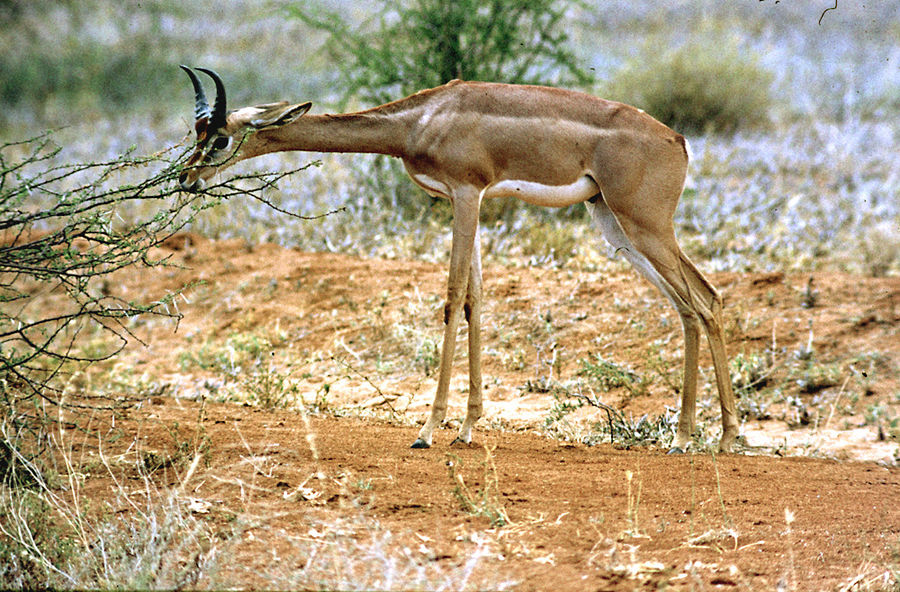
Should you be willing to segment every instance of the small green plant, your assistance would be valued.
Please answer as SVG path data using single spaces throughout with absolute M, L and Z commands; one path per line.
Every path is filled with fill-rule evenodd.
M 580 368 L 578 374 L 589 378 L 605 392 L 616 388 L 625 387 L 633 397 L 645 394 L 648 386 L 645 379 L 631 370 L 604 358 L 599 354 L 594 354 L 592 359 L 579 359 Z
M 299 390 L 295 382 L 291 380 L 291 371 L 281 372 L 270 360 L 268 364 L 256 364 L 252 370 L 244 376 L 240 382 L 241 389 L 247 391 L 249 402 L 268 410 L 282 408 L 289 404 L 298 394 Z
M 730 374 L 732 383 L 736 391 L 743 396 L 743 394 L 762 389 L 770 384 L 771 372 L 773 368 L 772 359 L 768 352 L 752 352 L 747 354 L 740 352 L 732 357 L 730 363 Z
M 431 376 L 438 367 L 440 358 L 439 355 L 439 349 L 436 341 L 429 337 L 424 337 L 419 343 L 416 349 L 415 361 L 417 365 L 420 365 L 426 377 Z
M 801 294 L 801 307 L 809 309 L 816 307 L 819 302 L 820 293 L 814 286 L 814 277 L 810 276 L 804 289 Z
M 323 383 L 317 390 L 311 403 L 305 403 L 306 411 L 310 413 L 328 413 L 333 411 L 332 405 L 328 398 L 330 393 L 331 385 L 330 383 Z
M 900 416 L 892 413 L 890 407 L 884 404 L 874 404 L 868 406 L 865 411 L 864 417 L 867 424 L 877 426 L 879 440 L 892 440 L 896 442 L 900 442 Z
M 188 466 L 197 458 L 208 466 L 211 453 L 211 440 L 206 430 L 206 410 L 205 405 L 201 404 L 196 421 L 192 423 L 191 427 L 185 428 L 177 421 L 166 427 L 172 442 L 172 450 L 168 452 L 149 449 L 141 450 L 139 454 L 143 470 L 151 473 L 171 467 L 182 469 Z
M 530 210 L 528 215 L 523 216 L 526 220 L 519 234 L 521 241 L 522 254 L 528 256 L 534 265 L 550 265 L 556 267 L 561 267 L 575 254 L 579 241 L 576 226 L 551 220 L 541 221 L 540 215 L 532 216 Z M 511 202 L 504 204 L 509 208 L 512 200 L 493 200 L 497 202 Z M 500 214 L 492 215 L 488 212 L 487 219 L 496 219 Z M 513 208 L 519 205 L 512 203 Z
M 438 367 L 440 358 L 438 343 L 428 332 L 418 328 L 414 324 L 402 323 L 394 323 L 391 338 L 401 346 L 403 357 L 412 359 L 416 368 L 421 370 L 425 376 L 431 376 Z
M 807 394 L 813 394 L 828 388 L 840 385 L 843 372 L 839 364 L 834 363 L 826 364 L 816 362 L 814 359 L 810 359 L 792 369 L 791 378 L 795 383 L 799 389 L 800 393 Z
M 662 52 L 657 45 L 648 46 L 619 72 L 609 88 L 610 97 L 639 107 L 681 133 L 730 132 L 747 127 L 761 126 L 767 123 L 773 76 L 759 65 L 758 60 L 735 40 L 712 34 L 693 38 L 682 46 Z
M 763 420 L 772 418 L 770 408 L 773 402 L 770 387 L 774 381 L 773 375 L 778 366 L 773 361 L 774 356 L 770 350 L 764 352 L 738 353 L 733 356 L 730 362 L 730 372 L 731 380 L 735 390 L 738 416 L 743 420 L 750 418 Z
M 553 393 L 555 400 L 545 420 L 545 429 L 556 436 L 576 440 L 587 445 L 596 445 L 607 439 L 612 444 L 625 447 L 648 445 L 668 446 L 672 440 L 677 422 L 677 410 L 667 408 L 666 414 L 654 417 L 645 414 L 637 418 L 631 416 L 627 417 L 620 411 L 604 403 L 595 394 L 587 395 L 582 392 L 558 388 Z M 589 432 L 579 434 L 573 438 L 571 429 L 563 428 L 566 416 L 586 406 L 594 407 L 606 413 L 606 421 L 592 421 Z
M 195 351 L 182 351 L 178 357 L 179 366 L 184 370 L 198 368 L 220 373 L 227 379 L 240 379 L 243 375 L 261 372 L 259 368 L 267 365 L 276 345 L 283 337 L 278 334 L 271 336 L 255 331 L 249 332 L 235 332 L 229 335 L 224 343 L 216 343 L 211 339 L 204 343 Z
M 563 396 L 561 392 L 553 392 L 554 402 L 551 406 L 544 420 L 545 427 L 549 427 L 564 420 L 566 416 L 579 409 L 585 406 L 586 402 L 582 399 L 569 396 Z
M 878 351 L 873 351 L 860 354 L 854 357 L 849 366 L 853 374 L 854 381 L 859 385 L 860 389 L 864 395 L 869 395 L 873 394 L 873 383 L 878 375 L 882 373 L 890 374 L 897 372 L 896 366 L 890 356 Z

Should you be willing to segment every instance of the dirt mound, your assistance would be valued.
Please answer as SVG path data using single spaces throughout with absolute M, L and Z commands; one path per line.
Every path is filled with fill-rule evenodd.
M 363 259 L 334 254 L 305 253 L 270 245 L 248 245 L 241 241 L 211 241 L 184 233 L 169 240 L 171 261 L 184 267 L 124 275 L 115 286 L 124 298 L 158 296 L 189 283 L 196 284 L 176 304 L 185 317 L 175 332 L 171 324 L 148 325 L 140 334 L 150 347 L 136 347 L 124 363 L 168 384 L 170 395 L 193 397 L 211 395 L 250 370 L 248 356 L 259 366 L 258 348 L 270 348 L 271 362 L 289 373 L 299 394 L 326 390 L 332 405 L 360 405 L 390 399 L 416 422 L 425 415 L 434 395 L 446 276 L 446 266 L 421 262 Z M 802 275 L 714 273 L 711 278 L 726 298 L 726 339 L 737 369 L 745 423 L 743 430 L 751 445 L 782 449 L 783 453 L 814 450 L 839 458 L 892 461 L 898 449 L 889 432 L 900 413 L 900 337 L 900 278 L 869 278 L 826 272 Z M 599 358 L 638 378 L 638 388 L 617 388 L 604 395 L 605 401 L 632 415 L 659 414 L 679 402 L 682 345 L 680 323 L 668 302 L 624 264 L 615 261 L 595 272 L 486 265 L 484 323 L 485 424 L 527 427 L 544 420 L 554 401 L 552 385 L 584 376 L 586 366 Z M 451 389 L 450 419 L 465 414 L 465 347 L 461 347 Z M 701 415 L 715 407 L 707 349 L 701 346 Z
M 482 446 L 448 448 L 446 441 L 426 451 L 409 449 L 416 428 L 350 418 L 306 418 L 294 412 L 271 412 L 234 405 L 208 404 L 202 414 L 197 403 L 161 399 L 116 421 L 116 433 L 128 435 L 116 446 L 144 459 L 171 458 L 178 453 L 177 441 L 188 442 L 201 434 L 209 446 L 205 464 L 185 486 L 182 494 L 206 519 L 229 533 L 237 516 L 247 520 L 218 581 L 257 587 L 284 586 L 286 581 L 308 586 L 318 578 L 334 587 L 334 574 L 316 574 L 316 546 L 338 549 L 318 555 L 357 554 L 359 563 L 372 551 L 426 565 L 458 582 L 473 554 L 480 557 L 467 577 L 472 586 L 495 588 L 515 581 L 520 590 L 630 590 L 667 584 L 673 589 L 789 589 L 830 590 L 859 576 L 868 581 L 896 564 L 900 533 L 900 517 L 896 502 L 900 470 L 867 463 L 735 455 L 667 455 L 661 450 L 563 444 L 535 434 L 492 431 L 479 436 Z M 167 466 L 154 472 L 154 480 L 179 487 L 184 471 Z M 90 499 L 108 496 L 112 484 L 92 475 Z M 133 471 L 134 482 L 124 487 L 141 489 L 141 477 Z M 340 569 L 357 569 L 361 566 L 348 559 Z M 392 536 L 367 542 L 370 536 L 387 532 Z M 467 507 L 461 493 L 475 503 Z
M 881 459 L 883 464 L 769 456 L 696 454 L 672 457 L 652 446 L 623 449 L 561 442 L 542 433 L 555 400 L 550 385 L 579 377 L 585 362 L 598 354 L 647 379 L 639 391 L 617 388 L 603 396 L 626 414 L 659 413 L 677 401 L 681 353 L 680 323 L 666 301 L 619 263 L 591 271 L 486 266 L 485 343 L 486 417 L 479 423 L 473 447 L 449 448 L 454 432 L 440 429 L 431 450 L 408 449 L 433 397 L 446 272 L 444 266 L 410 261 L 370 260 L 181 235 L 168 244 L 175 267 L 123 276 L 112 288 L 125 297 L 153 295 L 198 281 L 176 305 L 185 316 L 176 332 L 169 323 L 146 322 L 135 330 L 148 345 L 130 347 L 117 364 L 154 382 L 156 395 L 115 422 L 122 454 L 136 452 L 161 485 L 179 485 L 184 476 L 170 461 L 147 465 L 146 458 L 170 459 L 199 433 L 207 444 L 204 464 L 184 486 L 184 496 L 216 527 L 231 528 L 236 517 L 253 517 L 243 525 L 221 580 L 241 586 L 319 585 L 299 577 L 327 556 L 333 571 L 362 570 L 369 552 L 399 558 L 461 584 L 494 588 L 516 581 L 518 589 L 629 590 L 639 587 L 767 589 L 830 589 L 856 578 L 865 583 L 897 566 L 900 551 L 899 470 L 891 465 L 896 451 L 888 421 L 897 414 L 900 307 L 900 278 L 861 278 L 842 274 L 710 274 L 725 296 L 729 352 L 746 360 L 770 360 L 744 392 L 752 394 L 775 382 L 786 392 L 755 404 L 742 428 L 750 444 L 780 455 L 814 451 L 839 458 Z M 269 411 L 240 404 L 236 395 L 250 377 L 278 376 L 293 398 L 328 412 L 313 417 L 289 408 Z M 466 377 L 461 363 L 451 389 L 451 424 L 464 413 Z M 716 405 L 709 358 L 703 350 L 701 382 L 712 408 Z M 91 497 L 108 497 L 113 484 L 98 474 L 86 481 Z M 571 426 L 588 426 L 599 418 L 582 409 L 571 417 Z M 328 588 L 342 585 L 321 575 Z

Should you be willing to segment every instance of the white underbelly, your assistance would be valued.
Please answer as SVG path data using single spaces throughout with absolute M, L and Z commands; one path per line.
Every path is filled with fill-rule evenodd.
M 483 198 L 515 197 L 533 205 L 549 207 L 563 207 L 583 202 L 600 193 L 600 189 L 593 179 L 586 175 L 579 178 L 573 183 L 565 185 L 547 185 L 531 181 L 513 180 L 503 180 L 486 188 Z
M 534 205 L 549 207 L 564 207 L 583 202 L 600 193 L 600 188 L 591 177 L 584 175 L 571 184 L 559 185 L 548 185 L 536 182 L 511 179 L 503 180 L 488 186 L 482 192 L 482 199 L 509 197 L 514 197 Z M 414 181 L 428 193 L 436 197 L 451 197 L 452 189 L 445 183 L 424 174 L 411 174 Z
M 449 186 L 444 183 L 424 174 L 417 174 L 409 173 L 414 182 L 429 194 L 434 197 L 442 197 L 447 198 L 451 197 L 451 191 Z

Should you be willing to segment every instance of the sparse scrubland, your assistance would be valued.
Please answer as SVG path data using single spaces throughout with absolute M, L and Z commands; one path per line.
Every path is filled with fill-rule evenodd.
M 558 78 L 595 94 L 636 105 L 687 134 L 694 156 L 675 224 L 683 248 L 726 294 L 727 337 L 747 456 L 710 456 L 719 414 L 711 368 L 702 368 L 697 451 L 682 462 L 662 455 L 674 432 L 681 369 L 679 317 L 592 230 L 581 207 L 550 211 L 512 203 L 488 204 L 481 221 L 486 286 L 485 373 L 487 408 L 476 447 L 410 456 L 399 442 L 411 439 L 433 393 L 449 243 L 449 209 L 418 191 L 383 157 L 291 153 L 242 162 L 220 181 L 219 196 L 174 213 L 173 160 L 191 145 L 193 93 L 178 63 L 213 67 L 227 80 L 230 107 L 282 100 L 312 100 L 318 112 L 368 107 L 364 93 L 350 96 L 327 29 L 297 15 L 303 9 L 338 28 L 325 11 L 338 11 L 353 34 L 375 34 L 395 13 L 341 0 L 305 5 L 224 0 L 211 7 L 156 0 L 140 4 L 0 2 L 0 213 L 0 288 L 0 398 L 0 584 L 3 588 L 242 587 L 341 589 L 581 589 L 685 588 L 895 590 L 900 586 L 900 520 L 890 501 L 900 485 L 900 150 L 900 5 L 773 2 L 586 2 L 567 6 L 562 22 L 570 58 L 588 75 Z M 131 195 L 143 190 L 154 199 L 125 199 L 84 224 L 80 243 L 59 234 L 71 196 Z M 11 265 L 30 239 L 47 256 L 68 249 L 70 263 L 96 256 L 89 275 L 49 282 L 54 270 Z M 127 241 L 125 265 L 115 272 L 103 240 Z M 23 324 L 75 311 L 77 322 L 22 330 Z M 461 401 L 467 386 L 461 379 L 450 396 Z M 54 344 L 48 356 L 27 339 Z

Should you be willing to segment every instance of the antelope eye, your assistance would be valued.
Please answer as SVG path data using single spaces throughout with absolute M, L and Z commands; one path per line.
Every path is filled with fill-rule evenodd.
M 229 146 L 230 142 L 230 138 L 226 136 L 219 136 L 214 139 L 212 144 L 212 148 L 216 151 L 223 150 Z

